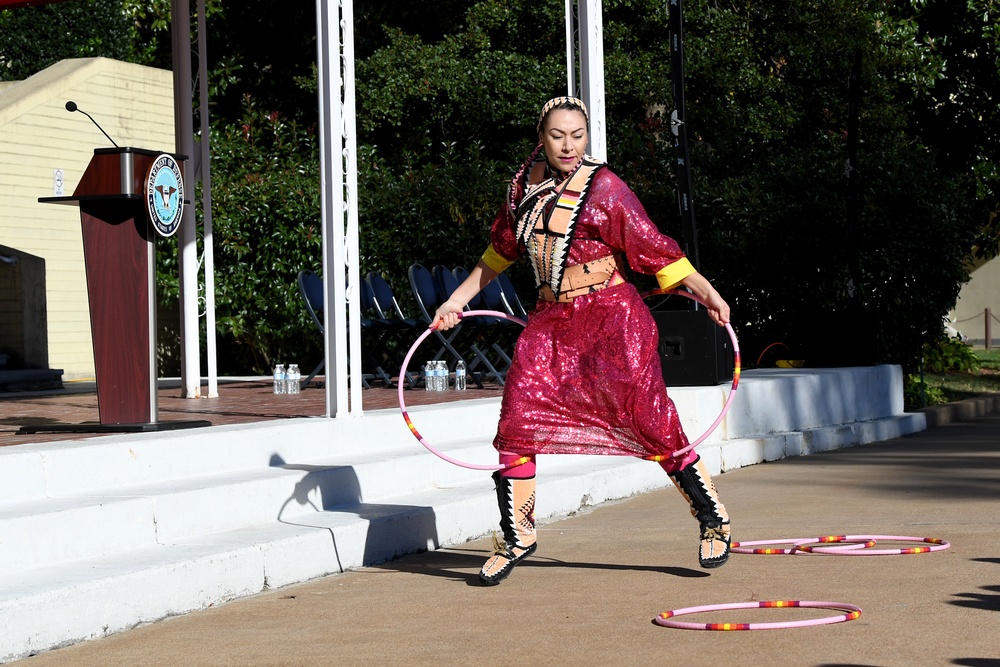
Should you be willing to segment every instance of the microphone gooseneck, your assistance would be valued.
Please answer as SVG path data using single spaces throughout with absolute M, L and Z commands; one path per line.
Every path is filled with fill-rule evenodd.
M 70 112 L 79 112 L 88 117 L 91 121 L 117 149 L 120 146 L 108 135 L 92 116 L 78 107 L 74 101 L 66 101 L 65 108 Z

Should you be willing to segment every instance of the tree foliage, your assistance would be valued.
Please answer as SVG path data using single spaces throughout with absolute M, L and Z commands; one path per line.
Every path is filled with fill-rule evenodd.
M 971 212 L 968 172 L 947 168 L 910 128 L 907 103 L 919 92 L 932 89 L 945 73 L 945 62 L 934 42 L 920 39 L 911 16 L 891 14 L 889 4 L 835 0 L 823 3 L 775 2 L 748 11 L 743 2 L 692 5 L 688 18 L 690 130 L 697 138 L 692 158 L 697 171 L 696 194 L 705 273 L 716 278 L 729 297 L 751 352 L 775 341 L 808 335 L 808 323 L 820 314 L 839 313 L 845 331 L 858 327 L 880 328 L 883 360 L 912 363 L 927 336 L 936 336 L 966 277 L 964 263 L 977 223 Z M 847 175 L 850 74 L 859 62 L 861 96 L 857 163 L 860 207 L 855 221 L 850 219 Z
M 0 81 L 19 81 L 63 59 L 100 56 L 125 60 L 129 59 L 131 47 L 128 18 L 123 11 L 121 0 L 71 0 L 66 3 L 0 11 Z
M 989 259 L 1000 254 L 1000 172 L 1000 98 L 1000 9 L 991 0 L 927 0 L 915 4 L 919 9 L 912 21 L 924 41 L 934 46 L 946 64 L 944 75 L 936 78 L 931 86 L 918 90 L 908 106 L 914 134 L 935 153 L 942 168 L 959 173 L 972 173 L 974 179 L 965 197 L 976 201 L 974 213 L 980 226 L 976 240 L 976 256 Z
M 775 340 L 794 341 L 817 313 L 834 313 L 845 326 L 879 328 L 883 360 L 911 365 L 926 341 L 934 339 L 966 276 L 966 262 L 973 251 L 989 255 L 997 252 L 997 104 L 1000 25 L 991 0 L 763 0 L 687 0 L 685 7 L 686 98 L 702 269 L 730 301 L 747 358 Z M 531 149 L 537 110 L 545 98 L 565 92 L 563 3 L 520 0 L 416 0 L 404 4 L 379 0 L 355 4 L 359 148 L 359 194 L 362 269 L 381 271 L 403 292 L 406 268 L 411 262 L 472 265 L 482 250 L 511 172 Z M 250 0 L 239 6 L 208 0 L 208 13 L 219 326 L 239 367 L 262 369 L 275 358 L 316 338 L 294 292 L 294 273 L 319 263 L 318 165 L 315 142 L 315 20 L 313 5 Z M 635 190 L 660 228 L 680 239 L 669 112 L 672 108 L 665 8 L 663 0 L 606 0 L 603 5 L 609 163 Z M 73 0 L 64 7 L 117 3 L 129 23 L 129 58 L 169 67 L 169 0 Z M 851 136 L 852 74 L 859 94 L 858 134 Z M 11 40 L 0 37 L 0 59 L 10 64 Z M 529 288 L 527 271 L 515 264 L 515 277 Z M 847 166 L 852 140 L 857 139 L 857 159 Z
M 268 372 L 275 362 L 295 362 L 304 367 L 322 358 L 322 342 L 305 310 L 297 285 L 298 272 L 307 269 L 319 272 L 322 243 L 318 181 L 318 149 L 314 131 L 283 119 L 278 112 L 261 110 L 248 98 L 239 123 L 212 131 L 212 186 L 214 253 L 220 366 L 235 372 Z M 158 256 L 160 299 L 176 304 L 178 297 L 176 254 L 168 251 Z

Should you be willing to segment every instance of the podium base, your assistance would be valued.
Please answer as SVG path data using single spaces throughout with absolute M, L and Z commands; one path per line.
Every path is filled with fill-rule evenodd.
M 22 435 L 45 433 L 133 433 L 154 432 L 211 426 L 212 422 L 205 420 L 167 420 L 158 422 L 104 424 L 97 422 L 85 422 L 77 424 L 50 424 L 21 426 L 15 434 Z

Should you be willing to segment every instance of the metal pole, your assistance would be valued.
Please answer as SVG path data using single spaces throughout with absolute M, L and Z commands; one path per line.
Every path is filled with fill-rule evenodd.
M 215 302 L 214 285 L 214 242 L 212 218 L 212 202 L 211 187 L 209 105 L 207 63 L 207 36 L 205 0 L 197 0 L 198 28 L 197 42 L 198 46 L 199 97 L 201 168 L 202 193 L 204 270 L 206 315 L 206 335 L 208 386 L 207 393 L 210 398 L 218 397 Z
M 200 398 L 200 341 L 198 321 L 198 297 L 197 280 L 198 262 L 194 208 L 185 205 L 178 235 L 179 255 L 179 272 L 181 343 L 181 367 L 182 398 Z M 175 119 L 175 150 L 188 158 L 187 172 L 189 181 L 193 184 L 189 169 L 194 154 L 193 137 L 190 20 L 190 0 L 172 0 L 172 55 Z
M 344 216 L 345 208 L 344 193 L 342 96 L 340 30 L 340 12 L 337 0 L 317 0 L 317 23 L 321 208 L 323 238 L 322 253 L 324 300 L 326 417 L 339 417 L 348 414 L 348 368 L 347 321 L 345 273 L 346 259 Z
M 353 12 L 353 0 L 341 0 L 341 26 L 343 99 L 342 104 L 342 142 L 344 195 L 345 249 L 345 271 L 336 275 L 343 276 L 347 286 L 348 312 L 348 343 L 350 363 L 350 413 L 353 417 L 362 415 L 362 372 L 361 333 L 359 243 L 357 188 L 356 113 L 355 98 Z
M 587 153 L 600 160 L 607 160 L 606 114 L 605 105 L 603 42 L 603 25 L 601 0 L 580 0 L 579 22 L 581 85 L 581 97 L 588 108 L 590 119 L 590 139 Z
M 686 130 L 686 108 L 684 90 L 683 24 L 681 0 L 668 0 L 669 43 L 671 60 L 671 89 L 675 109 L 672 115 L 671 127 L 675 140 L 675 148 L 677 163 L 678 197 L 684 240 L 684 250 L 690 262 L 695 268 L 700 270 L 695 215 L 693 200 L 693 185 L 691 177 L 688 138 Z
M 992 322 L 991 324 L 992 317 L 991 310 L 988 306 L 985 310 L 985 349 L 990 350 L 992 346 Z
M 565 0 L 565 26 L 566 48 L 567 78 L 567 95 L 571 97 L 576 97 L 575 75 L 576 65 L 576 57 L 574 45 L 574 7 L 577 0 Z

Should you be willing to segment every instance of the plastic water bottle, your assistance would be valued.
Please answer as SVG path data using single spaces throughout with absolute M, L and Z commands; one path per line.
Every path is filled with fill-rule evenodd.
M 291 394 L 300 394 L 300 389 L 301 373 L 297 364 L 290 364 L 288 370 L 286 382 L 286 393 Z
M 437 391 L 446 391 L 449 383 L 448 378 L 448 372 L 447 363 L 443 360 L 438 360 L 436 363 L 436 369 L 437 383 L 436 387 Z
M 273 394 L 282 394 L 286 393 L 286 381 L 287 377 L 285 368 L 283 364 L 277 364 L 273 372 Z
M 437 361 L 431 361 L 431 391 L 441 391 L 441 363 Z
M 454 389 L 458 391 L 464 391 L 466 388 L 466 370 L 464 361 L 460 360 L 456 363 L 455 374 Z
M 436 378 L 434 362 L 432 361 L 426 361 L 424 369 L 424 375 L 425 391 L 432 391 L 436 389 Z

